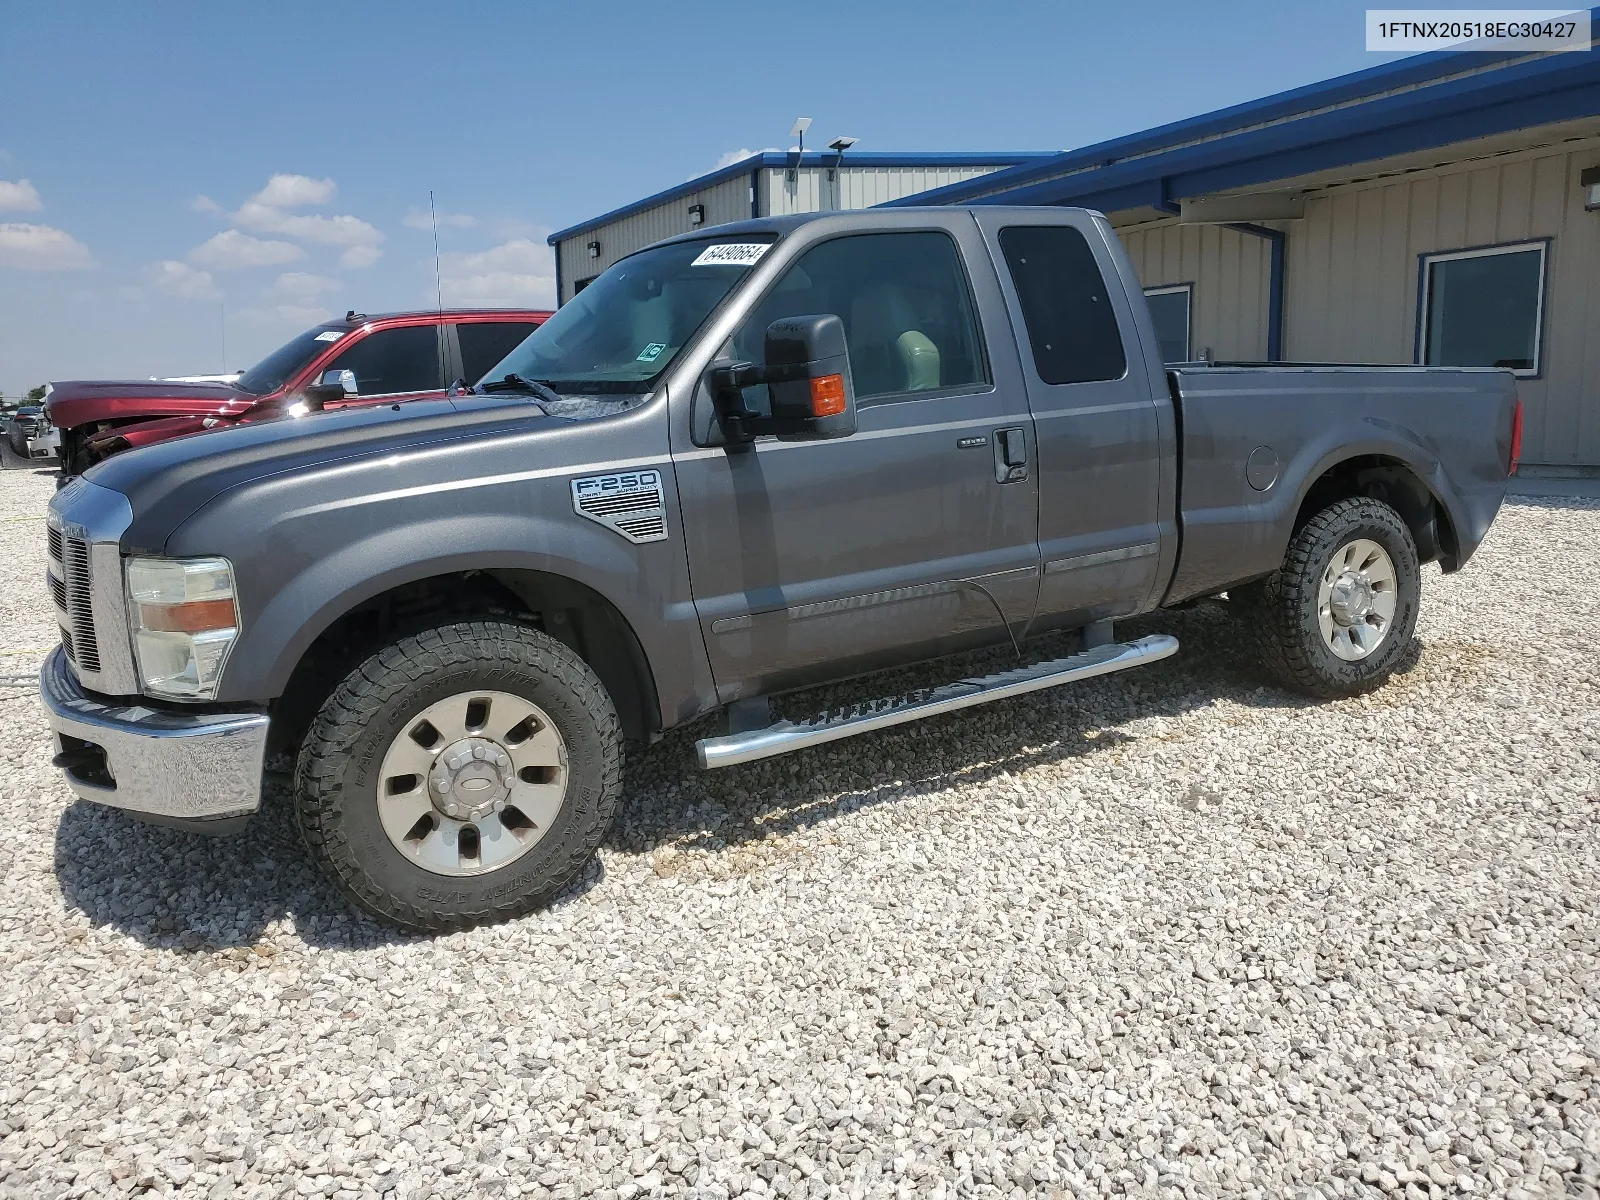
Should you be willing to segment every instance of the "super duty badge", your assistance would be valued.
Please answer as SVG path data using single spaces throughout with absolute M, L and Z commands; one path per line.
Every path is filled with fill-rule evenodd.
M 667 536 L 663 486 L 659 470 L 647 469 L 571 480 L 574 510 L 580 515 L 607 527 L 632 542 L 643 543 L 665 540 Z

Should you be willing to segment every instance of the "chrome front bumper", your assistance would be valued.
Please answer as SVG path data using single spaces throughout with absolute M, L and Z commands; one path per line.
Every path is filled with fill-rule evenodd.
M 86 695 L 73 675 L 62 648 L 56 648 L 45 661 L 40 673 L 40 691 L 70 788 L 81 798 L 164 821 L 182 824 L 248 815 L 258 809 L 269 718 L 260 712 L 185 713 L 139 705 L 109 704 Z

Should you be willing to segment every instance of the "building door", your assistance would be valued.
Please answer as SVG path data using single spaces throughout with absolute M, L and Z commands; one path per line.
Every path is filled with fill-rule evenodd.
M 794 443 L 763 437 L 747 448 L 698 450 L 675 459 L 695 601 L 722 701 L 765 693 L 1005 637 L 1006 622 L 1020 629 L 1031 617 L 1037 590 L 1037 492 L 1031 469 L 998 475 L 995 448 L 998 431 L 1011 430 L 1020 450 L 1033 444 L 1027 398 L 1012 367 L 996 387 L 957 235 L 982 254 L 971 223 L 938 217 L 949 228 L 833 237 L 804 251 L 784 272 L 724 348 L 730 358 L 760 362 L 766 326 L 783 316 L 836 313 L 845 325 L 859 412 L 859 432 L 837 440 Z M 747 404 L 760 409 L 770 404 L 763 387 L 747 392 Z

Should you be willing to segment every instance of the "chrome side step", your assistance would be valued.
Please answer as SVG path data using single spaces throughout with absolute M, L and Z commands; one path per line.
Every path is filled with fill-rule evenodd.
M 731 766 L 793 751 L 947 712 L 1132 668 L 1167 658 L 1178 650 L 1178 640 L 1170 635 L 1151 635 L 1132 642 L 1109 644 L 1066 657 L 976 678 L 970 678 L 903 696 L 873 701 L 845 710 L 835 710 L 801 722 L 781 720 L 763 729 L 702 739 L 695 744 L 700 765 L 705 768 Z

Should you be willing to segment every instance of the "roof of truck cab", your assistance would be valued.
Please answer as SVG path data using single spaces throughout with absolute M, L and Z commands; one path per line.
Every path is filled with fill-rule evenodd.
M 330 320 L 324 324 L 353 326 L 372 322 L 402 319 L 445 319 L 482 316 L 529 317 L 549 317 L 553 310 L 529 308 L 445 308 L 441 309 L 410 310 L 375 313 L 357 313 L 357 320 L 352 321 L 341 318 Z
M 654 242 L 619 261 L 656 246 L 688 242 L 736 240 L 740 236 L 759 235 L 782 236 L 801 226 L 819 221 L 838 220 L 854 225 L 882 224 L 902 227 L 919 212 L 956 212 L 993 214 L 1012 210 L 1037 215 L 1039 207 L 1016 205 L 947 205 L 922 207 L 915 209 L 882 207 L 869 209 L 840 210 L 750 219 L 687 232 Z M 1074 206 L 1052 206 L 1058 211 L 1097 211 Z

